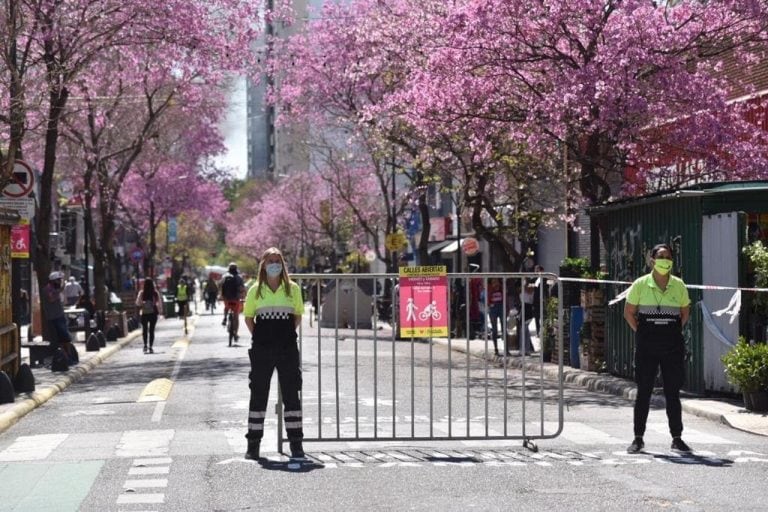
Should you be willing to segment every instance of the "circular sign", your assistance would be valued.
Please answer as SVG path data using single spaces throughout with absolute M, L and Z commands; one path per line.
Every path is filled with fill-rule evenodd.
M 478 253 L 480 249 L 479 243 L 477 239 L 473 237 L 469 237 L 462 241 L 462 248 L 465 254 L 469 256 L 472 256 Z
M 385 247 L 390 251 L 395 251 L 402 250 L 407 248 L 407 239 L 404 233 L 398 231 L 398 232 L 387 234 L 385 240 Z
M 144 257 L 144 253 L 142 249 L 138 248 L 136 248 L 131 252 L 130 256 L 132 261 L 136 263 L 141 262 Z
M 21 198 L 29 196 L 32 192 L 34 188 L 34 173 L 28 164 L 20 160 L 15 160 L 13 172 L 11 177 L 11 181 L 2 191 L 3 196 L 11 198 Z

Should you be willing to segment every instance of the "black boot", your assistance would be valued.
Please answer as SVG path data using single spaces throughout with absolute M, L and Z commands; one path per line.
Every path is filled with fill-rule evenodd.
M 249 439 L 247 445 L 247 450 L 244 457 L 245 459 L 254 460 L 258 460 L 259 458 L 260 444 L 260 440 L 255 440 Z
M 296 459 L 301 459 L 305 458 L 305 454 L 303 450 L 302 443 L 301 441 L 291 441 L 290 444 L 291 458 Z

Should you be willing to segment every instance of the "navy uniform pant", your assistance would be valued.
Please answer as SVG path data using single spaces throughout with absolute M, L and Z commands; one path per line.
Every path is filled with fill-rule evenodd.
M 667 348 L 638 347 L 635 353 L 635 378 L 637 385 L 637 394 L 634 409 L 634 435 L 640 437 L 644 435 L 649 412 L 650 402 L 658 369 L 661 369 L 666 406 L 666 411 L 670 432 L 673 437 L 679 437 L 683 430 L 680 392 L 685 380 L 685 347 L 681 345 Z
M 284 418 L 288 441 L 299 441 L 303 439 L 302 416 L 300 394 L 302 386 L 302 380 L 298 348 L 295 339 L 285 343 L 265 344 L 254 343 L 249 351 L 251 370 L 249 376 L 250 395 L 248 429 L 246 437 L 253 440 L 259 440 L 263 437 L 264 429 L 264 422 L 269 394 L 270 383 L 273 372 L 276 368 L 284 406 Z

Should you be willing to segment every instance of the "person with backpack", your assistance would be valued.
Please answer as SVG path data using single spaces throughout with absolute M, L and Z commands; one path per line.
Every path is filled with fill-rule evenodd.
M 140 309 L 141 313 L 140 317 L 142 328 L 143 349 L 144 353 L 153 353 L 153 346 L 155 334 L 155 329 L 158 318 L 161 305 L 160 296 L 155 287 L 152 278 L 145 278 L 143 288 L 138 294 L 136 300 L 136 306 Z
M 215 307 L 219 292 L 218 286 L 215 280 L 211 277 L 209 277 L 206 283 L 204 293 L 205 295 L 206 309 L 210 310 L 211 314 L 215 314 Z
M 231 309 L 234 315 L 233 332 L 235 341 L 239 340 L 238 332 L 239 322 L 239 314 L 241 310 L 241 299 L 243 299 L 245 294 L 245 287 L 244 282 L 238 271 L 236 263 L 232 262 L 228 268 L 228 272 L 222 280 L 220 288 L 221 296 L 224 302 L 224 316 L 222 322 L 222 326 L 226 326 L 228 313 Z

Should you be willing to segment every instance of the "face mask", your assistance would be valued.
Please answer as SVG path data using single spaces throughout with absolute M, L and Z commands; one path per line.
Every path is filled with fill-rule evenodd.
M 654 270 L 662 275 L 667 275 L 671 271 L 673 264 L 672 260 L 662 259 L 656 259 L 654 265 Z
M 270 263 L 265 266 L 267 276 L 272 277 L 279 277 L 282 272 L 283 267 L 281 263 Z

